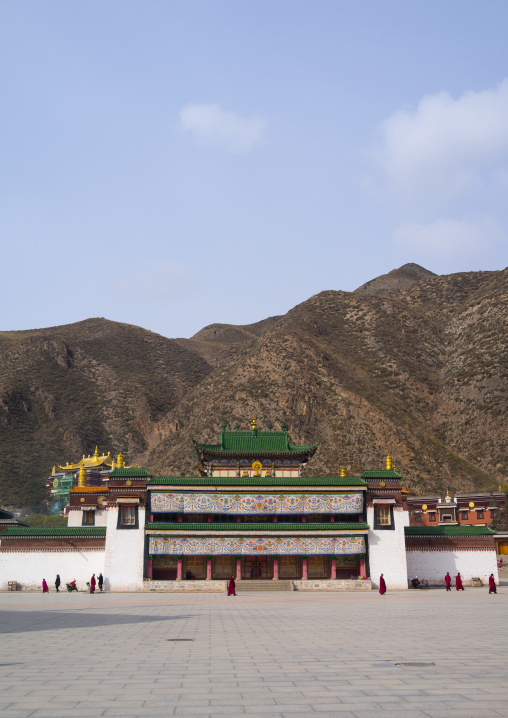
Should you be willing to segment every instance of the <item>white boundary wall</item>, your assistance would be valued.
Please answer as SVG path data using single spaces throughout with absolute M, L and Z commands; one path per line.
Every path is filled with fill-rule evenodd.
M 459 571 L 464 584 L 472 585 L 472 578 L 479 577 L 484 584 L 488 584 L 488 578 L 492 572 L 497 584 L 499 583 L 496 552 L 494 548 L 490 550 L 459 549 L 455 550 L 407 550 L 407 568 L 408 578 L 411 579 L 417 576 L 419 580 L 426 580 L 432 585 L 445 585 L 444 580 L 445 573 L 449 572 L 452 578 L 452 588 L 455 588 L 455 577 Z
M 61 589 L 66 590 L 65 584 L 76 578 L 78 590 L 84 590 L 93 573 L 104 573 L 104 549 L 62 549 L 49 549 L 45 550 L 31 549 L 18 550 L 13 549 L 6 551 L 0 551 L 0 590 L 8 590 L 8 581 L 16 581 L 20 586 L 22 590 L 37 590 L 42 591 L 42 581 L 44 577 L 51 591 L 55 591 L 54 584 L 57 572 L 61 579 Z
M 108 589 L 114 591 L 143 591 L 144 550 L 145 534 L 144 528 L 145 520 L 145 508 L 138 505 L 138 528 L 117 528 L 119 507 L 115 505 L 108 507 L 107 518 L 106 544 L 104 574 L 108 581 Z
M 370 573 L 373 588 L 379 589 L 379 578 L 382 572 L 388 589 L 408 589 L 405 538 L 404 528 L 409 525 L 409 513 L 400 506 L 394 506 L 393 511 L 395 529 L 391 530 L 383 529 L 379 530 L 371 529 L 368 533 Z M 367 509 L 367 522 L 370 527 L 374 526 L 374 507 L 370 505 Z

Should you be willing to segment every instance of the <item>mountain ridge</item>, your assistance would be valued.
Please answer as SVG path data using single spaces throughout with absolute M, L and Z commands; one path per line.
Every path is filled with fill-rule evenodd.
M 97 318 L 49 329 L 0 332 L 0 444 L 6 459 L 0 479 L 0 496 L 5 503 L 35 503 L 44 499 L 44 481 L 52 465 L 91 453 L 95 447 L 126 454 L 129 462 L 144 465 L 156 473 L 194 473 L 191 436 L 215 442 L 222 422 L 246 426 L 254 413 L 261 427 L 286 420 L 294 443 L 322 442 L 307 471 L 314 475 L 336 475 L 343 463 L 351 474 L 382 465 L 383 454 L 393 454 L 396 467 L 405 475 L 407 488 L 415 492 L 492 489 L 508 479 L 507 443 L 503 426 L 508 389 L 507 296 L 508 270 L 435 275 L 416 265 L 404 265 L 402 274 L 411 280 L 402 287 L 398 270 L 383 276 L 391 282 L 371 280 L 369 291 L 347 292 L 326 289 L 281 315 L 248 325 L 211 324 L 188 339 L 170 339 L 132 325 Z

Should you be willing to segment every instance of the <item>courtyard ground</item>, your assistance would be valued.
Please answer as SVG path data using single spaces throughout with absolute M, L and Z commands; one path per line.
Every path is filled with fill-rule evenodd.
M 393 715 L 400 718 L 508 716 L 508 587 L 502 587 L 494 597 L 485 588 L 447 593 L 443 590 L 390 592 L 384 598 L 374 592 L 334 594 L 284 593 L 245 594 L 229 598 L 224 595 L 168 594 L 0 593 L 0 712 L 2 718 L 19 717 L 43 718 L 113 716 L 244 716 L 264 718 L 299 718 L 305 716 L 351 718 L 377 718 Z M 405 666 L 399 663 L 435 664 Z

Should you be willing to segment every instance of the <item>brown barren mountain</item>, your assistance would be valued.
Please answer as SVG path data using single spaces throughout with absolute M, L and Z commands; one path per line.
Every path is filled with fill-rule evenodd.
M 243 327 L 220 324 L 209 325 L 190 339 L 170 340 L 139 328 L 98 319 L 50 329 L 0 333 L 0 440 L 5 460 L 0 489 L 3 502 L 17 503 L 43 495 L 43 482 L 52 465 L 93 451 L 96 443 L 107 450 L 124 452 L 130 460 L 159 473 L 194 474 L 191 438 L 216 441 L 222 420 L 245 427 L 253 414 L 261 427 L 286 421 L 294 442 L 323 442 L 308 469 L 312 474 L 335 475 L 343 463 L 352 474 L 382 465 L 383 455 L 390 453 L 412 492 L 489 489 L 507 481 L 508 468 L 506 418 L 508 363 L 508 270 L 437 276 L 416 265 L 406 265 L 352 292 L 323 291 L 285 314 Z

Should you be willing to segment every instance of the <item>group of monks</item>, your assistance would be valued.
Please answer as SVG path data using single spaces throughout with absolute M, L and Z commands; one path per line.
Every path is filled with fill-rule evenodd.
M 493 593 L 497 593 L 497 589 L 494 576 L 492 573 L 489 578 L 489 594 Z M 379 593 L 382 595 L 386 594 L 386 583 L 383 574 L 381 574 L 379 582 Z M 464 590 L 460 572 L 455 576 L 455 585 L 457 591 Z M 446 590 L 451 592 L 451 577 L 448 571 L 445 577 Z

